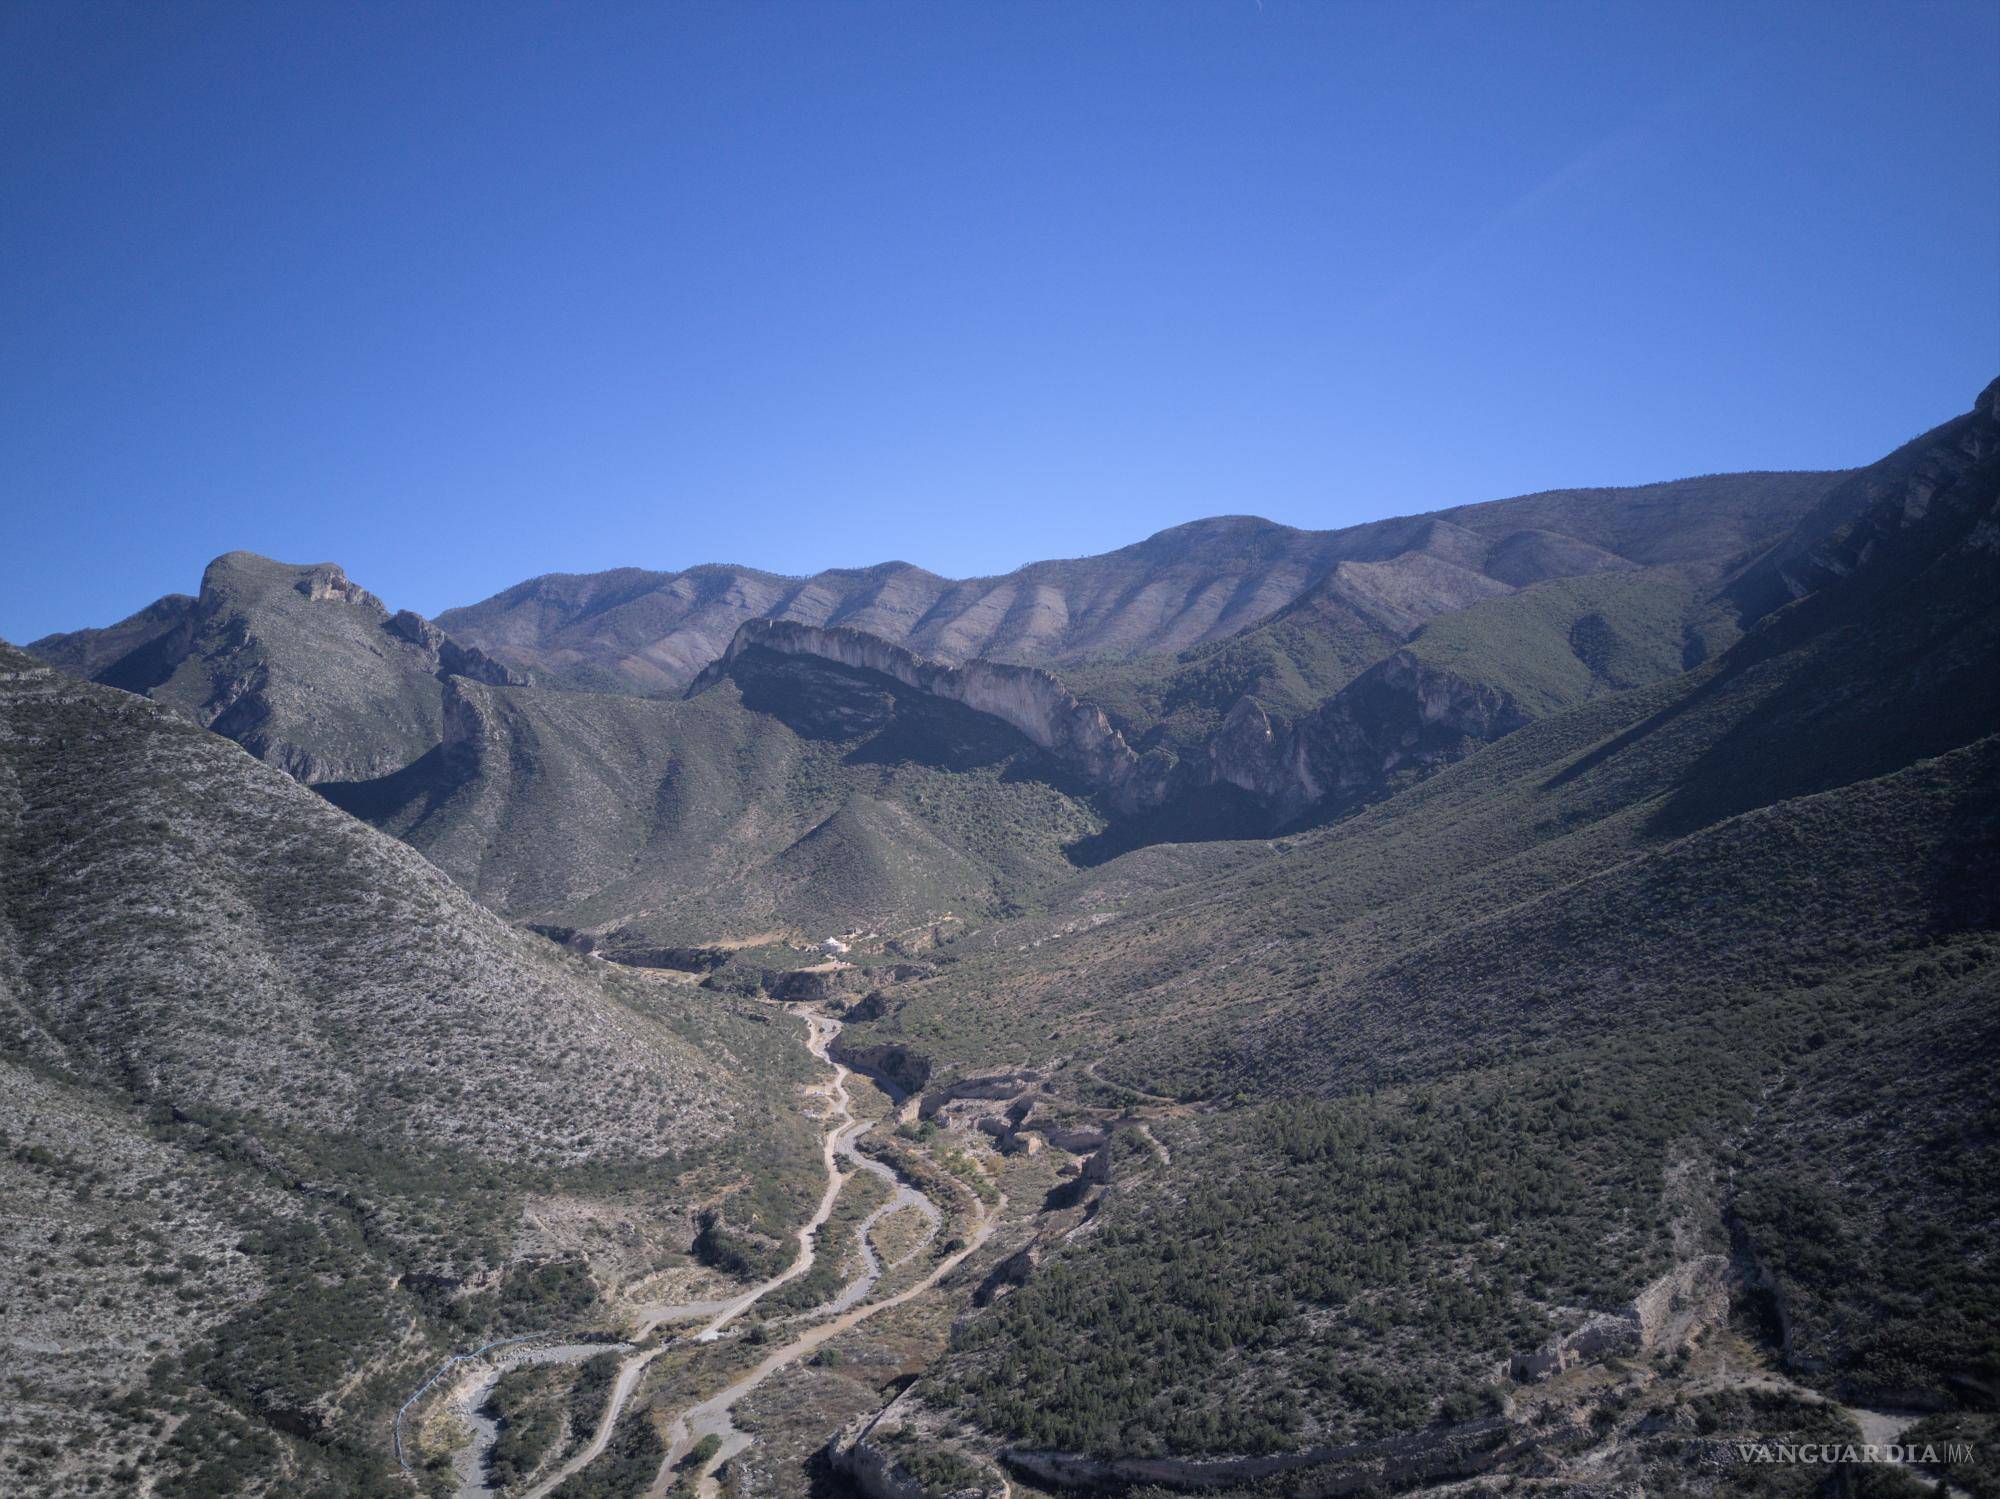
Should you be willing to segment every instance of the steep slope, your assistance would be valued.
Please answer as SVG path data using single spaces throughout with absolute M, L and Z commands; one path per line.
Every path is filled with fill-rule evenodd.
M 1149 805 L 1184 804 L 1112 832 L 1086 852 L 1091 859 L 1160 838 L 1202 836 L 1199 808 L 1208 805 L 1206 836 L 1243 836 L 1343 814 L 1524 726 L 1604 693 L 1670 677 L 1737 633 L 1734 618 L 1714 600 L 1715 568 L 1666 566 L 1552 581 L 1485 597 L 1435 617 L 1406 637 L 1383 628 L 1356 629 L 1357 616 L 1318 588 L 1265 625 L 1177 657 L 1066 671 L 1063 679 L 1104 712 L 1126 742 L 1156 766 Z
M 448 686 L 445 743 L 393 777 L 321 787 L 334 802 L 416 846 L 481 899 L 515 918 L 597 931 L 613 949 L 693 943 L 795 927 L 821 935 L 862 925 L 899 927 L 986 914 L 1068 875 L 1063 846 L 1102 829 L 1076 774 L 1009 724 L 870 668 L 744 643 L 711 673 L 709 689 L 683 702 L 487 686 L 454 679 Z
M 1116 860 L 1055 896 L 1050 914 L 973 935 L 936 976 L 893 988 L 842 1039 L 921 1055 L 936 1091 L 961 1074 L 1024 1070 L 1079 1101 L 1132 1105 L 1173 1095 L 1204 1107 L 1153 1122 L 1163 1150 L 1120 1146 L 1092 1221 L 963 1331 L 945 1364 L 902 1405 L 968 1415 L 1029 1474 L 1090 1483 L 1196 1476 L 1140 1461 L 1280 1457 L 1324 1478 L 1429 1454 L 1457 1473 L 1494 1458 L 1546 1474 L 1591 1418 L 1607 1473 L 1650 1486 L 1671 1480 L 1678 1339 L 1653 1322 L 1659 1306 L 1701 1302 L 1700 1277 L 1772 1298 L 1780 1368 L 1841 1400 L 1989 1408 L 2000 1385 L 2000 1278 L 1983 1241 L 1995 1211 L 2000 927 L 2000 382 L 1975 407 L 1888 460 L 1860 513 L 1804 551 L 1819 585 L 1694 671 L 1538 722 L 1338 826 L 1233 858 L 1203 852 L 1177 885 L 1161 848 L 1132 876 Z M 1542 1397 L 1538 1380 L 1616 1352 L 1641 1367 L 1577 1384 Z
M 1423 773 L 1573 701 L 1680 670 L 1687 617 L 1700 609 L 1699 570 L 1656 567 L 1503 592 L 1433 622 L 1475 621 L 1433 643 L 1428 632 L 1355 678 L 1326 706 L 1287 725 L 1242 702 L 1198 744 L 1136 752 L 1095 705 L 1079 701 L 1044 669 L 977 661 L 945 666 L 858 630 L 749 620 L 678 704 L 636 697 L 447 685 L 444 743 L 394 776 L 321 786 L 335 803 L 416 845 L 497 910 L 542 924 L 582 928 L 629 950 L 789 928 L 917 925 L 948 914 L 964 919 L 1030 899 L 1081 862 L 1164 836 L 1241 835 L 1381 794 L 1397 775 Z M 1344 563 L 1315 598 L 1353 592 Z M 1424 553 L 1378 566 L 1400 572 L 1436 563 Z M 1397 638 L 1384 627 L 1368 648 Z M 1450 593 L 1434 576 L 1429 598 Z
M 1067 768 L 1113 822 L 1103 834 L 1071 847 L 1071 858 L 1086 863 L 1162 838 L 1242 836 L 1339 815 L 1531 723 L 1597 696 L 1673 676 L 1740 632 L 1711 565 L 1627 568 L 1510 591 L 1420 552 L 1382 564 L 1339 564 L 1327 580 L 1267 624 L 1180 656 L 1063 673 L 979 660 L 948 666 L 856 630 L 751 619 L 689 690 L 693 697 L 744 650 L 774 651 L 886 674 L 910 688 L 989 714 L 1017 730 Z M 1424 586 L 1388 589 L 1385 575 Z
M 293 566 L 237 551 L 218 558 L 206 569 L 198 599 L 170 596 L 113 627 L 39 639 L 29 653 L 62 669 L 165 702 L 307 783 L 382 774 L 407 764 L 438 742 L 443 678 L 454 674 L 497 683 L 521 679 L 407 610 L 393 614 L 334 565 Z
M 1910 481 L 1931 496 L 1913 513 L 1904 490 L 1888 493 L 1871 514 L 1880 532 L 1868 565 L 1768 618 L 1732 649 L 1688 673 L 1633 691 L 1600 698 L 1510 736 L 1418 786 L 1332 828 L 1251 857 L 1220 883 L 1205 874 L 1181 891 L 1155 877 L 1138 887 L 1147 922 L 1117 921 L 1038 954 L 1036 962 L 1107 961 L 1127 941 L 1146 954 L 1139 984 L 1120 993 L 1119 1008 L 1150 1005 L 1144 973 L 1166 974 L 1212 1001 L 1246 987 L 1267 997 L 1255 1014 L 1261 1027 L 1289 1005 L 1269 1002 L 1270 993 L 1309 995 L 1331 979 L 1396 954 L 1457 948 L 1436 936 L 1487 913 L 1513 911 L 1607 870 L 1636 878 L 1635 858 L 1664 857 L 1682 839 L 1768 807 L 1902 773 L 1923 759 L 1957 753 L 2000 727 L 2000 682 L 1995 681 L 1996 466 L 2000 435 L 1989 390 L 1976 412 L 1928 434 L 1926 471 Z M 1053 920 L 1124 888 L 1117 862 L 1057 893 Z M 1355 1036 L 1355 1054 L 1380 1055 L 1379 1036 Z M 1077 975 L 1050 976 L 1053 987 L 1072 995 Z M 1919 857 L 1899 844 L 1870 858 Z M 1313 932 L 1309 946 L 1285 941 L 1285 931 Z M 1398 1006 L 1383 1005 L 1380 1024 L 1396 1025 Z
M 0 1439 L 0 1472 L 33 1493 L 83 1492 L 122 1463 L 172 1493 L 385 1492 L 393 1394 L 454 1345 L 548 1322 L 587 1327 L 600 1290 L 585 1256 L 525 1254 L 523 1203 L 595 1198 L 664 1246 L 692 1238 L 691 1202 L 759 1159 L 781 1202 L 787 1162 L 810 1165 L 810 1140 L 776 1120 L 750 1075 L 781 1088 L 801 1070 L 767 1031 L 700 995 L 645 986 L 504 925 L 411 852 L 158 704 L 65 676 L 0 646 L 0 1115 L 10 1209 L 0 1259 L 15 1384 Z
M 1543 590 L 1521 617 L 1546 623 L 1550 596 L 1572 603 L 1573 660 L 1615 648 L 1605 614 L 1543 576 L 1694 578 L 1722 565 L 1712 554 L 1764 535 L 1815 503 L 1834 475 L 1740 475 L 1632 490 L 1564 492 L 1315 534 L 1237 516 L 1185 525 L 1105 557 L 1035 564 L 1006 579 L 951 583 L 898 563 L 792 581 L 726 568 L 536 580 L 445 621 L 559 688 L 665 695 L 744 642 L 767 645 L 873 638 L 925 657 L 889 675 L 996 715 L 1050 755 L 1095 807 L 1058 819 L 1080 862 L 1163 838 L 1242 835 L 1336 813 L 1631 674 L 1636 661 L 1669 661 L 1682 642 L 1629 640 L 1622 668 L 1557 676 L 1489 647 L 1480 661 L 1414 644 L 1430 625 Z M 114 627 L 37 641 L 34 652 L 65 669 L 164 701 L 308 783 L 343 787 L 400 775 L 395 788 L 344 799 L 437 852 L 502 910 L 612 922 L 647 911 L 657 875 L 611 880 L 596 855 L 719 872 L 704 843 L 678 843 L 683 821 L 647 810 L 666 777 L 665 741 L 700 717 L 594 704 L 604 726 L 540 698 L 551 720 L 535 775 L 483 780 L 477 803 L 439 788 L 464 782 L 466 734 L 448 731 L 446 711 L 478 713 L 452 680 L 519 686 L 521 674 L 410 612 L 393 615 L 334 566 L 294 567 L 235 552 L 210 565 L 197 600 L 167 598 Z M 918 821 L 903 872 L 868 909 L 887 918 L 935 908 L 990 909 L 1046 881 L 1040 842 L 1030 864 L 999 848 L 982 863 L 959 837 L 927 846 Z M 588 763 L 560 773 L 592 782 L 593 796 L 568 795 L 566 821 L 472 854 L 475 828 L 534 823 L 500 803 L 545 792 L 566 743 Z M 799 895 L 774 904 L 771 890 L 809 888 L 774 865 L 750 879 L 730 925 L 760 907 L 805 913 Z M 1066 686 L 1007 670 L 1013 660 L 1070 661 Z M 887 811 L 840 824 L 867 846 L 895 819 Z M 761 848 L 770 828 L 723 834 L 723 846 Z M 1534 629 L 1501 629 L 1496 636 L 1541 653 Z M 620 833 L 594 838 L 612 807 L 623 808 Z M 1686 632 L 1663 605 L 1642 621 Z M 747 807 L 753 792 L 735 783 L 721 805 Z M 621 887 L 635 898 L 621 909 L 596 896 Z M 1511 691 L 1514 678 L 1540 672 L 1529 693 Z M 654 845 L 632 845 L 635 828 L 653 829 Z M 981 679 L 968 697 L 953 670 Z
M 952 582 L 901 562 L 792 579 L 739 567 L 705 566 L 674 574 L 625 569 L 594 575 L 551 575 L 525 582 L 478 604 L 444 612 L 438 622 L 456 637 L 543 681 L 647 693 L 678 692 L 752 618 L 858 629 L 949 664 L 976 658 L 1039 664 L 1073 664 L 1177 652 L 1238 633 L 1269 618 L 1345 567 L 1332 592 L 1360 629 L 1401 633 L 1448 607 L 1531 582 L 1640 565 L 1721 561 L 1781 536 L 1817 503 L 1838 475 L 1743 473 L 1626 489 L 1551 492 L 1324 532 L 1301 531 L 1252 517 L 1222 517 L 1189 523 L 1101 557 L 1037 562 L 1002 577 Z
M 29 652 L 50 665 L 84 679 L 95 679 L 130 658 L 123 674 L 142 678 L 151 662 L 175 648 L 171 643 L 190 631 L 198 600 L 186 594 L 169 594 L 114 625 L 43 637 L 29 644 Z

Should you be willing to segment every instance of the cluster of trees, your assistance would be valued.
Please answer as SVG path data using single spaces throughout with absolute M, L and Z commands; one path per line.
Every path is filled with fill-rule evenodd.
M 551 1366 L 532 1366 L 509 1370 L 498 1379 L 486 1402 L 484 1411 L 498 1423 L 499 1429 L 487 1461 L 487 1475 L 492 1486 L 503 1487 L 525 1480 L 563 1436 L 563 1411 L 554 1399 L 556 1385 L 565 1372 Z
M 744 1280 L 764 1280 L 782 1269 L 786 1260 L 785 1246 L 763 1235 L 731 1227 L 715 1210 L 703 1212 L 693 1247 L 696 1257 L 704 1264 Z
M 666 1455 L 666 1448 L 647 1411 L 639 1410 L 625 1416 L 618 1424 L 604 1452 L 554 1490 L 553 1499 L 627 1499 L 644 1491 L 655 1477 Z

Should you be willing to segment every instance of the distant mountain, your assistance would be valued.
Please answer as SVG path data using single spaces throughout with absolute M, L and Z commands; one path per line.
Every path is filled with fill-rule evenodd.
M 592 575 L 548 575 L 439 616 L 438 623 L 455 637 L 544 682 L 660 694 L 681 690 L 753 618 L 857 629 L 947 663 L 977 658 L 1040 664 L 1116 661 L 1182 650 L 1228 636 L 1269 618 L 1345 568 L 1332 590 L 1361 628 L 1398 637 L 1448 607 L 1544 579 L 1669 562 L 1722 561 L 1785 533 L 1824 494 L 1836 475 L 1768 473 L 1718 476 L 1626 489 L 1557 491 L 1322 532 L 1302 531 L 1253 517 L 1220 517 L 1186 524 L 1100 557 L 1034 563 L 1002 577 L 954 582 L 901 562 L 794 578 L 714 564 L 673 573 L 623 569 Z
M 161 700 L 307 782 L 384 774 L 409 763 L 439 741 L 444 677 L 459 675 L 497 683 L 521 679 L 409 611 L 393 613 L 331 563 L 296 567 L 237 551 L 216 559 L 205 572 L 198 597 L 171 594 L 111 628 L 44 637 L 27 647 L 32 655 L 69 672 Z
M 1004 1297 L 962 1327 L 933 1375 L 846 1439 L 840 1461 L 859 1468 L 923 1441 L 1093 1487 L 1191 1474 L 1174 1464 L 1280 1458 L 1312 1483 L 1486 1468 L 1586 1479 L 1605 1461 L 1647 1493 L 1685 1482 L 1689 1432 L 1757 1431 L 1819 1411 L 1842 1432 L 1851 1406 L 1991 1410 L 2000 1382 L 2000 1273 L 1981 1246 L 2000 1203 L 1991 1167 L 2000 1111 L 2000 545 L 2000 381 L 1968 412 L 1857 475 L 1764 570 L 1787 580 L 1739 641 L 1687 670 L 1557 712 L 1330 829 L 1269 843 L 1153 849 L 1114 860 L 1050 893 L 1047 910 L 986 928 L 929 975 L 887 989 L 841 1038 L 856 1057 L 887 1056 L 994 1129 L 1057 1100 L 1152 1111 L 1151 1134 L 1113 1142 L 1087 1233 L 1050 1234 L 1010 1270 Z M 1498 650 L 1515 673 L 1539 659 L 1478 619 L 1511 598 L 1451 615 L 1464 650 Z M 1773 1374 L 1738 1361 L 1720 1327 L 1734 1299 L 1736 1337 L 1770 1337 Z M 1592 671 L 1631 669 L 1613 630 Z M 1738 1408 L 1746 1380 L 1765 1404 Z
M 890 929 L 983 916 L 1068 874 L 1064 847 L 1103 830 L 1082 775 L 1002 720 L 880 674 L 827 659 L 750 647 L 711 670 L 711 688 L 684 702 L 448 681 L 443 743 L 391 777 L 319 787 L 336 804 L 413 844 L 480 899 L 515 918 L 594 932 L 612 952 L 786 929 L 825 933 L 864 924 Z
M 508 1330 L 591 1326 L 603 1284 L 575 1251 L 534 1249 L 524 1209 L 605 1215 L 669 1253 L 693 1239 L 692 1199 L 726 1195 L 743 1158 L 811 1165 L 811 1135 L 769 1110 L 769 1090 L 799 1078 L 798 1050 L 727 1007 L 634 979 L 505 925 L 419 856 L 158 704 L 63 675 L 0 645 L 0 1187 L 9 1208 L 0 1239 L 0 1307 L 8 1331 L 10 1395 L 0 1448 L 8 1492 L 82 1492 L 134 1473 L 175 1493 L 256 1493 L 282 1474 L 298 1492 L 377 1493 L 388 1479 L 388 1416 L 444 1353 Z
M 898 564 L 789 581 L 723 568 L 541 579 L 434 623 L 388 609 L 332 565 L 294 566 L 234 552 L 209 566 L 198 598 L 169 597 L 116 626 L 35 642 L 41 659 L 172 705 L 429 853 L 485 901 L 517 918 L 615 933 L 639 945 L 861 919 L 895 925 L 981 915 L 1033 897 L 1070 868 L 1149 841 L 1250 835 L 1342 812 L 1583 698 L 1675 672 L 1736 632 L 1735 604 L 1716 589 L 1821 502 L 1839 476 L 1751 474 L 1621 490 L 1558 492 L 1316 534 L 1236 516 L 1184 525 L 1104 557 L 1035 564 L 1005 579 L 952 584 Z M 991 813 L 969 821 L 950 812 L 964 798 L 914 790 L 974 741 L 992 741 L 981 765 L 1012 767 L 950 781 Z M 686 705 L 640 699 L 677 690 L 750 645 L 729 695 Z M 850 726 L 796 728 L 826 693 L 868 702 Z M 1053 661 L 1058 678 L 978 653 Z M 814 769 L 837 742 L 846 756 L 833 776 Z M 780 672 L 764 659 L 777 648 L 795 659 Z M 1035 827 L 1020 843 L 996 831 Z

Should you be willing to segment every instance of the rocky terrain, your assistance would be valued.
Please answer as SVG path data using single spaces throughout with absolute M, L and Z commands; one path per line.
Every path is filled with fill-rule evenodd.
M 686 1250 L 694 1197 L 713 1193 L 745 1151 L 773 1164 L 810 1143 L 762 1108 L 762 1090 L 798 1068 L 759 1024 L 627 979 L 498 921 L 411 850 L 363 826 L 223 739 L 140 697 L 66 677 L 7 647 L 0 657 L 0 1090 L 8 1221 L 0 1252 L 9 1351 L 0 1471 L 10 1492 L 70 1493 L 143 1480 L 169 1493 L 381 1491 L 392 1392 L 407 1372 L 468 1336 L 556 1317 L 587 1326 L 599 1294 L 585 1256 L 524 1249 L 524 1204 L 578 1198 L 616 1204 L 642 1179 L 648 1194 L 610 1211 Z
M 372 776 L 401 768 L 437 742 L 441 726 L 442 681 L 455 675 L 500 684 L 523 679 L 409 611 L 393 613 L 334 564 L 291 566 L 238 551 L 218 558 L 206 569 L 198 597 L 170 595 L 112 627 L 43 638 L 29 652 L 72 673 L 165 702 L 307 783 Z
M 804 1496 L 844 1482 L 877 1499 L 1068 1492 L 1714 1494 L 1985 1492 L 1968 1465 L 1747 1466 L 1734 1442 L 1990 1434 L 2000 1391 L 2000 1170 L 2000 382 L 1971 409 L 1865 469 L 1536 495 L 1321 534 L 1224 517 L 1097 557 L 957 584 L 899 564 L 794 580 L 727 568 L 539 579 L 435 622 L 391 613 L 334 569 L 219 558 L 199 595 L 0 658 L 7 1183 L 0 1277 L 17 1364 L 0 1424 L 0 1473 L 54 1491 Z

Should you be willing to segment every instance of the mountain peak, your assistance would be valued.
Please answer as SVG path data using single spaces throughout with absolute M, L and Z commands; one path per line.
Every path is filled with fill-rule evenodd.
M 1182 549 L 1193 546 L 1236 545 L 1268 539 L 1299 537 L 1310 533 L 1259 516 L 1243 514 L 1203 517 L 1158 531 L 1128 550 Z

